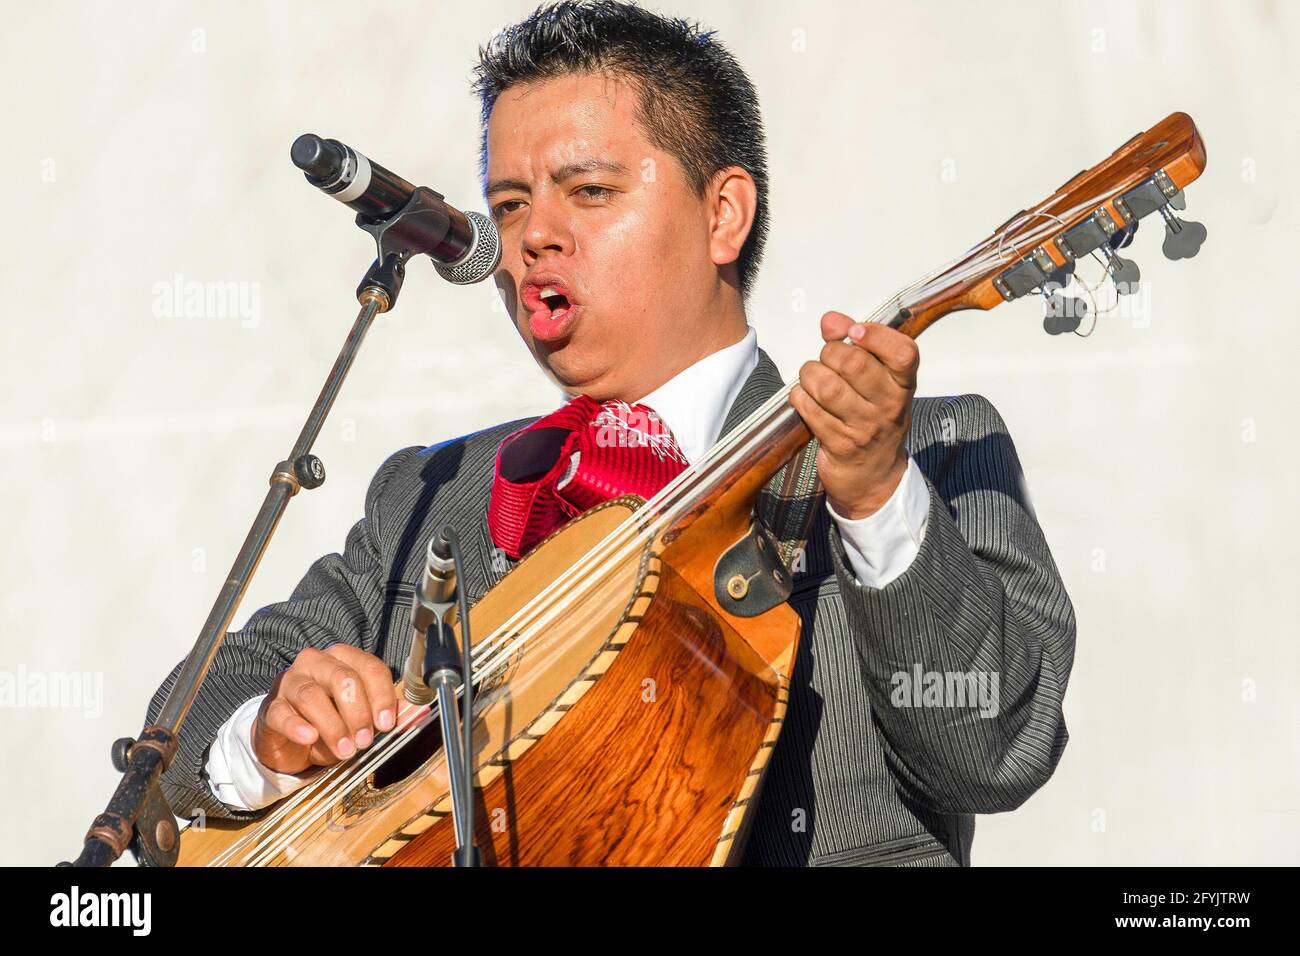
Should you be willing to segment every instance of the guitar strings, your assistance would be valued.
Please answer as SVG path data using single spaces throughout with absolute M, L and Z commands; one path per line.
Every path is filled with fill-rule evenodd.
M 607 567 L 630 556 L 645 546 L 645 529 L 632 527 L 645 522 L 636 519 L 643 518 L 651 500 L 616 529 L 555 583 L 559 584 L 571 578 L 579 578 L 579 591 L 598 584 L 601 577 L 584 574 L 585 565 L 602 560 Z M 299 811 L 296 818 L 287 823 L 288 832 L 281 835 L 280 844 L 297 836 L 303 827 L 322 812 L 328 812 L 329 806 L 317 806 L 353 785 L 389 756 L 389 746 L 367 750 L 367 758 L 356 772 L 331 781 L 315 781 L 305 789 L 313 791 L 309 806 L 302 807 L 296 803 L 293 809 Z M 568 609 L 563 603 L 545 613 L 524 624 L 515 640 L 502 651 L 484 660 L 481 666 L 475 668 L 474 680 L 486 679 L 514 653 L 515 649 L 530 640 L 556 617 Z M 649 523 L 655 533 L 664 529 L 687 510 L 679 504 L 677 508 L 663 513 Z M 733 431 L 738 434 L 735 440 L 715 445 L 715 451 L 700 461 L 696 468 L 702 468 L 710 457 L 721 457 L 718 453 L 742 440 L 748 430 L 743 424 Z M 634 531 L 634 537 L 612 557 L 603 553 L 609 551 L 601 545 L 611 543 L 617 545 L 617 538 L 627 538 L 627 531 Z M 751 435 L 746 447 L 751 450 L 762 446 L 770 426 Z M 554 588 L 547 588 L 514 616 L 518 618 L 541 598 L 573 596 L 549 594 Z M 778 393 L 764 406 L 756 410 L 749 418 L 755 421 L 774 406 L 782 393 Z M 409 736 L 400 740 L 386 739 L 385 745 L 392 741 L 394 750 L 404 745 Z M 231 849 L 242 849 L 251 839 L 262 835 L 260 830 Z M 489 641 L 503 630 L 511 630 L 508 623 L 490 634 Z M 674 484 L 680 486 L 691 476 L 684 472 Z M 276 852 L 282 848 L 277 845 L 269 848 L 269 852 Z M 271 822 L 272 828 L 281 821 L 282 816 Z M 662 498 L 671 490 L 666 488 Z
M 330 779 L 350 768 L 348 762 L 340 762 L 331 766 L 306 786 L 281 802 L 272 813 L 256 821 L 253 830 L 246 834 L 206 865 L 211 866 L 220 866 L 257 836 L 260 830 L 268 828 L 290 814 L 316 792 L 324 787 Z M 410 704 L 403 700 L 399 700 L 399 709 L 393 730 L 384 735 L 390 742 L 403 731 L 409 728 L 413 712 L 425 710 L 423 706 Z M 414 714 L 417 720 L 420 714 Z M 374 751 L 367 751 L 368 756 Z
M 472 679 L 484 680 L 554 617 L 568 609 L 563 603 L 546 614 L 546 605 L 574 598 L 573 590 L 565 590 L 573 577 L 597 583 L 601 578 L 587 574 L 586 564 L 602 564 L 598 571 L 613 567 L 647 543 L 645 514 L 651 512 L 649 527 L 656 536 L 683 514 L 678 493 L 693 479 L 701 477 L 704 495 L 711 491 L 706 472 L 710 469 L 728 474 L 727 464 L 760 446 L 759 441 L 750 441 L 738 455 L 731 452 L 757 422 L 784 403 L 794 383 L 788 384 L 757 409 L 723 441 L 631 515 L 565 573 L 517 611 L 511 619 L 491 633 L 480 651 L 488 656 Z M 380 746 L 367 751 L 357 767 L 351 760 L 337 764 L 261 823 L 273 830 L 287 816 L 305 817 L 292 831 L 310 823 L 321 811 L 301 805 L 330 801 L 386 761 L 418 733 L 418 728 L 402 735 L 391 731 Z M 994 236 L 909 285 L 883 304 L 865 322 L 880 322 L 896 314 L 895 304 L 940 287 L 951 287 L 1007 259 L 1001 250 L 1009 232 L 1040 211 L 1036 210 L 1016 218 Z M 1018 238 L 1027 244 L 1052 233 L 1056 223 L 1050 223 Z M 1099 203 L 1099 199 L 1079 204 L 1062 215 L 1068 219 L 1081 210 Z M 222 855 L 227 858 L 249 841 L 245 837 Z M 516 632 L 516 638 L 501 651 L 502 635 Z M 701 489 L 691 484 L 686 493 L 696 492 L 689 502 L 699 501 Z M 419 723 L 421 728 L 438 715 L 431 709 Z M 768 422 L 755 438 L 763 438 L 774 423 Z M 271 848 L 264 853 L 279 853 L 288 848 Z M 675 504 L 657 512 L 672 497 Z M 945 271 L 960 263 L 960 270 Z M 287 842 L 297 837 L 290 831 Z M 1048 214 L 1059 224 L 1060 217 Z M 345 768 L 352 772 L 334 773 Z M 987 250 L 996 241 L 996 249 Z
M 892 309 L 887 305 L 876 311 L 878 312 L 874 315 L 873 314 L 872 320 L 877 321 L 889 314 Z M 375 762 L 381 758 L 386 759 L 382 752 L 378 753 L 371 751 L 371 759 L 366 761 L 367 765 Z M 768 403 L 771 405 L 775 405 L 777 399 L 784 399 L 788 393 L 789 385 L 785 390 L 777 395 L 773 396 L 773 400 Z M 984 261 L 990 261 L 994 258 L 990 256 L 985 256 L 984 258 L 975 262 L 974 267 L 971 271 L 981 268 Z M 599 559 L 605 556 L 598 554 L 602 549 L 598 546 L 590 556 L 595 559 Z M 348 786 L 348 781 L 339 781 L 337 787 L 330 787 L 331 790 Z M 483 666 L 485 671 L 492 669 L 494 661 L 490 660 Z M 529 638 L 529 635 L 521 635 L 519 639 L 516 640 L 515 644 L 521 643 Z M 924 280 L 916 283 L 913 283 L 910 289 L 914 289 L 922 286 Z M 953 279 L 952 275 L 946 277 L 950 283 Z M 318 785 L 325 782 L 325 779 L 317 782 Z M 556 597 L 560 597 L 564 595 L 553 595 Z M 737 429 L 743 433 L 744 429 Z M 491 635 L 488 643 L 491 644 Z M 999 254 L 1000 252 L 1000 247 L 1001 243 L 999 243 Z M 547 615 L 547 617 L 551 617 L 555 615 Z M 611 537 L 615 537 L 618 535 L 611 535 Z M 545 592 L 541 595 L 545 597 Z M 704 465 L 703 461 L 699 464 Z M 1008 228 L 1013 228 L 1013 226 L 1009 226 Z M 633 518 L 638 516 L 634 514 Z M 369 770 L 369 766 L 367 766 L 367 771 Z M 760 408 L 760 412 L 764 410 Z M 1052 230 L 1048 229 L 1049 233 Z M 955 261 L 960 261 L 960 258 Z M 985 245 L 989 244 L 987 241 Z M 902 298 L 900 296 L 895 298 Z M 533 603 L 537 602 L 529 602 Z
M 371 758 L 364 762 L 366 765 L 365 772 L 369 772 L 372 764 L 376 764 L 387 758 L 383 751 L 377 752 L 371 751 Z M 977 271 L 983 267 L 984 262 L 989 261 L 993 261 L 994 257 L 986 255 L 984 258 L 975 260 L 971 265 L 967 267 L 967 271 Z M 879 309 L 873 316 L 871 320 L 878 321 L 891 312 L 890 307 L 887 305 Z M 607 561 L 610 560 L 600 553 L 602 549 L 598 546 L 590 555 L 593 559 L 599 560 L 603 558 Z M 788 393 L 789 388 L 788 386 L 782 393 L 778 393 L 769 404 L 775 405 L 778 398 L 785 398 Z M 348 780 L 338 781 L 337 786 L 329 788 L 331 790 L 343 788 L 347 786 L 349 782 Z M 529 639 L 530 635 L 523 634 L 515 642 L 516 645 Z M 494 662 L 490 659 L 484 666 L 484 671 L 490 671 L 493 667 Z M 925 281 L 924 280 L 912 284 L 908 291 L 921 287 Z M 945 277 L 947 281 L 952 282 L 954 277 L 951 275 Z M 999 246 L 997 255 L 1000 257 L 1001 253 L 1001 241 L 999 241 Z M 1005 229 L 998 239 L 1000 240 L 1005 236 Z M 403 741 L 393 741 L 399 747 Z M 564 596 L 561 594 L 551 596 L 558 598 Z M 525 626 L 535 623 L 533 622 L 528 622 Z M 1024 217 L 1020 217 L 1019 221 L 1023 221 Z M 554 613 L 546 616 L 553 617 Z M 1007 228 L 1014 228 L 1014 224 Z M 488 643 L 491 644 L 491 635 Z M 617 535 L 611 535 L 611 537 L 617 537 Z M 317 784 L 326 782 L 323 780 Z M 739 430 L 743 433 L 743 428 Z M 990 244 L 986 241 L 985 245 Z M 1049 227 L 1047 232 L 1051 231 Z M 941 273 L 943 270 L 937 270 Z M 901 295 L 895 298 L 901 298 Z M 704 461 L 699 464 L 703 465 Z M 955 261 L 960 261 L 960 257 L 959 259 Z M 637 516 L 634 514 L 634 518 Z
M 332 779 L 315 781 L 304 790 L 314 791 L 309 795 L 314 797 L 327 798 L 340 791 L 345 789 L 357 779 L 358 774 L 351 774 L 339 779 Z M 476 672 L 474 679 L 479 680 L 491 675 L 501 660 L 507 659 L 514 648 L 514 644 L 506 649 L 505 653 L 493 656 L 489 653 L 493 648 L 488 647 L 489 657 L 481 658 L 482 662 L 480 667 L 475 668 Z M 580 578 L 583 574 L 586 565 L 590 564 L 594 561 L 603 559 L 608 563 L 610 559 L 601 552 L 609 550 L 598 546 L 567 574 L 557 584 L 564 583 L 571 578 Z M 364 761 L 359 773 L 363 775 L 371 770 L 378 760 L 386 758 L 387 746 L 367 751 L 368 759 Z M 492 638 L 504 631 L 512 630 L 510 625 L 518 618 L 527 616 L 526 612 L 532 609 L 526 604 L 514 617 L 490 636 L 487 643 L 492 645 Z M 616 542 L 619 537 L 626 537 L 625 533 L 634 522 L 630 520 L 621 525 L 601 544 Z M 564 610 L 562 605 L 550 614 L 545 616 L 539 623 L 544 624 L 558 612 Z M 312 813 L 316 810 L 315 806 L 301 807 L 300 815 Z M 268 824 L 273 826 L 279 823 L 282 818 L 289 814 L 287 813 L 279 815 L 276 819 L 268 821 Z M 515 645 L 531 638 L 531 633 L 520 634 L 521 639 L 515 640 Z M 400 746 L 400 743 L 389 737 L 384 743 Z M 296 818 L 287 823 L 291 830 L 299 822 Z M 525 626 L 535 631 L 534 621 L 526 622 Z M 298 811 L 303 801 L 299 801 L 291 810 Z M 248 841 L 241 841 L 240 846 L 232 849 L 242 849 Z M 640 547 L 643 542 L 635 541 L 633 546 Z M 598 579 L 586 578 L 593 584 L 597 583 Z M 539 602 L 535 599 L 529 605 L 535 605 Z M 544 592 L 539 597 L 546 597 L 548 593 Z M 312 800 L 311 803 L 315 804 L 320 800 Z M 625 553 L 627 549 L 620 549 Z M 304 800 L 308 796 L 304 793 Z M 484 653 L 482 648 L 479 653 Z M 621 536 L 619 532 L 625 532 Z
M 484 672 L 490 674 L 494 669 L 497 662 L 508 658 L 515 648 L 532 637 L 530 633 L 523 633 L 501 654 L 486 661 L 481 668 Z M 586 556 L 586 558 L 572 569 L 571 573 L 555 583 L 562 583 L 568 578 L 581 576 L 584 570 L 583 566 L 596 560 L 605 559 L 608 565 L 609 560 L 606 554 L 601 552 L 609 550 L 599 546 Z M 743 425 L 735 430 L 735 439 L 719 444 L 707 459 L 721 457 L 721 453 L 737 442 L 745 438 L 750 429 Z M 628 521 L 608 537 L 602 544 L 615 543 L 620 536 L 619 532 L 628 530 L 631 526 L 641 524 L 644 512 L 649 509 L 644 508 L 639 512 L 635 513 Z M 758 409 L 751 416 L 751 420 L 756 419 L 776 405 L 785 396 L 779 393 L 771 398 L 766 407 Z M 662 520 L 652 524 L 654 528 L 661 529 L 678 517 L 683 509 L 679 507 L 675 512 L 663 516 Z M 749 448 L 760 447 L 766 436 L 766 430 L 757 434 L 750 436 Z M 349 778 L 336 781 L 330 788 L 330 793 L 345 788 L 357 777 L 353 776 Z M 565 609 L 562 604 L 543 618 L 542 623 L 546 623 Z M 564 596 L 554 594 L 554 588 L 540 594 L 539 599 Z M 693 476 L 685 473 L 674 483 L 675 487 L 683 484 Z M 318 791 L 328 780 L 314 781 L 314 789 Z M 623 548 L 615 558 L 621 558 L 628 555 L 628 548 Z M 632 541 L 633 548 L 639 548 L 643 545 L 644 541 Z M 510 621 L 493 634 L 497 634 L 504 630 L 509 630 Z M 514 617 L 526 616 L 521 613 L 528 610 L 531 606 L 527 605 Z M 666 497 L 673 488 L 665 488 L 663 494 L 659 497 Z M 696 468 L 702 468 L 707 462 L 703 459 Z M 538 598 L 529 603 L 535 606 L 538 602 Z M 645 528 L 636 529 L 643 535 Z M 527 622 L 526 626 L 531 625 L 535 622 Z M 491 638 L 486 643 L 492 644 Z M 477 672 L 474 679 L 479 679 Z M 742 454 L 747 452 L 742 448 Z M 373 750 L 367 753 L 375 754 Z M 241 841 L 241 845 L 247 841 Z M 273 823 L 278 821 L 269 821 Z
M 568 608 L 561 604 L 551 608 L 550 613 L 542 614 L 541 619 L 528 623 L 528 631 L 521 633 L 504 652 L 485 660 L 475 669 L 474 680 L 484 678 L 496 669 L 499 662 L 508 661 L 515 647 L 533 639 L 534 634 L 551 622 L 556 616 Z M 391 755 L 385 752 L 377 754 L 371 749 L 369 754 L 374 754 L 357 773 L 334 781 L 331 786 L 316 795 L 318 799 L 311 802 L 316 804 L 329 799 L 345 789 Z M 277 843 L 264 850 L 264 854 L 278 852 L 282 844 L 296 838 L 311 819 L 316 816 L 317 810 L 323 809 L 328 813 L 329 805 L 319 809 L 314 805 L 304 808 L 287 826 L 287 831 L 281 833 Z M 643 530 L 636 537 L 643 540 L 632 540 L 616 557 L 627 557 L 644 547 Z M 660 515 L 658 520 L 651 522 L 651 527 L 662 529 L 681 512 L 680 506 L 673 514 Z M 580 582 L 588 587 L 592 587 L 599 582 L 599 578 L 582 578 Z M 594 554 L 589 557 L 603 558 L 607 565 L 616 560 L 605 555 Z M 763 433 L 753 435 L 754 441 L 762 441 Z M 396 742 L 396 747 L 405 744 L 405 740 Z M 620 525 L 620 529 L 626 529 L 629 522 Z M 577 568 L 576 576 L 581 575 L 581 568 Z M 615 533 L 609 537 L 620 537 Z

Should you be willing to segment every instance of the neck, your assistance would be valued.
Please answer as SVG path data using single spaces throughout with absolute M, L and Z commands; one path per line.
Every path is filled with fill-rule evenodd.
M 644 365 L 646 372 L 630 382 L 618 398 L 631 402 L 639 401 L 659 388 L 688 368 L 703 359 L 742 340 L 749 329 L 741 297 L 733 285 L 720 280 L 714 294 L 693 321 L 685 324 L 674 340 L 668 343 L 655 343 L 655 348 L 662 348 L 665 344 L 673 346 L 660 363 Z

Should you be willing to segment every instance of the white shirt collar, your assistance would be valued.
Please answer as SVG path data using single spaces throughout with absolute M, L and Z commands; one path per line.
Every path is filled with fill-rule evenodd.
M 741 340 L 700 359 L 639 401 L 653 409 L 672 432 L 687 461 L 694 465 L 717 441 L 728 412 L 745 382 L 758 363 L 756 330 L 748 325 L 746 334 Z

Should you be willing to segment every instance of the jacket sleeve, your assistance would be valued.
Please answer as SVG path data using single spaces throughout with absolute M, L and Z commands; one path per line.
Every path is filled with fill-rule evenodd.
M 388 575 L 380 550 L 383 493 L 390 478 L 422 450 L 408 447 L 389 457 L 370 482 L 363 516 L 348 533 L 343 554 L 329 554 L 314 562 L 288 600 L 255 611 L 241 630 L 228 633 L 179 732 L 180 749 L 162 779 L 163 790 L 177 816 L 192 817 L 202 813 L 212 817 L 255 818 L 266 811 L 237 811 L 220 802 L 211 791 L 203 771 L 209 749 L 219 728 L 241 704 L 254 697 L 268 693 L 276 677 L 291 664 L 298 652 L 307 647 L 324 648 L 337 643 L 349 643 L 373 652 L 377 641 Z M 147 721 L 155 720 L 179 673 L 179 664 L 162 683 L 148 707 Z
M 922 546 L 908 570 L 880 590 L 857 583 L 837 528 L 830 526 L 832 561 L 862 660 L 873 712 L 891 766 L 904 794 L 937 812 L 967 814 L 1000 812 L 1016 808 L 1050 778 L 1068 739 L 1061 707 L 1074 654 L 1075 624 L 1073 608 L 1026 495 L 1020 463 L 1005 425 L 995 408 L 982 396 L 966 395 L 948 400 L 911 441 L 929 489 L 929 517 Z

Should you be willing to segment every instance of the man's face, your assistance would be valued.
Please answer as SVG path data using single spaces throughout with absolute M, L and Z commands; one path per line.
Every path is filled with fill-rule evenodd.
M 718 270 L 710 257 L 710 204 L 694 193 L 678 160 L 650 143 L 637 120 L 638 93 L 628 82 L 598 74 L 558 78 L 509 88 L 495 103 L 488 126 L 488 201 L 501 234 L 504 252 L 495 279 L 511 316 L 536 360 L 571 394 L 585 393 L 600 401 L 616 398 L 635 401 L 716 347 L 709 322 L 720 293 Z

